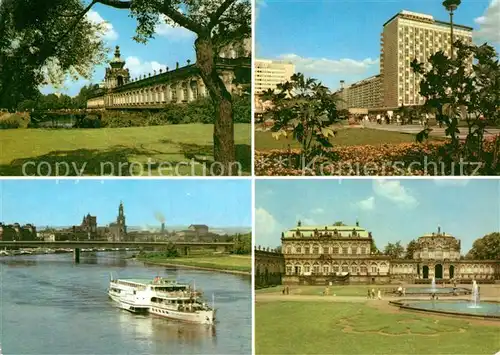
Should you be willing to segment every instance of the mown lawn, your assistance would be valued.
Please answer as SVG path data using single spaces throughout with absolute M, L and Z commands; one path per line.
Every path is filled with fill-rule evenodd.
M 161 264 L 163 263 L 198 267 L 209 268 L 221 270 L 230 270 L 246 272 L 251 272 L 251 266 L 252 264 L 251 255 L 222 255 L 220 256 L 201 256 L 191 257 L 169 258 L 156 257 L 146 258 L 140 258 L 138 259 L 150 263 L 157 263 Z
M 495 354 L 500 348 L 500 327 L 495 321 L 488 324 L 480 324 L 457 318 L 442 318 L 401 311 L 390 312 L 359 303 L 311 302 L 282 301 L 284 302 L 257 302 L 255 308 L 255 338 L 256 354 L 385 354 Z
M 213 125 L 197 124 L 120 128 L 82 129 L 20 129 L 0 130 L 0 175 L 9 176 L 35 175 L 55 176 L 96 175 L 133 176 L 144 175 L 210 175 L 211 163 L 213 159 Z M 235 124 L 236 155 L 245 176 L 251 173 L 251 124 Z
M 416 140 L 416 136 L 412 134 L 394 132 L 365 128 L 341 128 L 337 131 L 337 135 L 330 140 L 334 146 L 374 145 L 405 143 L 414 143 Z M 290 148 L 299 148 L 300 146 L 291 136 L 287 138 L 282 136 L 278 141 L 272 136 L 272 132 L 256 131 L 255 134 L 255 150 L 264 151 L 274 149 L 287 149 L 290 144 Z M 438 139 L 433 137 L 432 136 L 431 140 Z

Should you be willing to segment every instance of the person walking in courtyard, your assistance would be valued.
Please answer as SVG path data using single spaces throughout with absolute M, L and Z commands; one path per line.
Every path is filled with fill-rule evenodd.
M 403 287 L 402 291 L 402 295 L 405 296 L 406 296 L 406 288 Z
M 378 295 L 377 296 L 380 301 L 382 299 L 381 292 L 381 291 L 382 290 L 378 289 Z
M 372 299 L 375 299 L 375 290 L 373 287 L 371 291 Z
M 367 298 L 370 299 L 371 299 L 371 290 L 370 289 L 366 290 L 368 291 L 367 294 Z

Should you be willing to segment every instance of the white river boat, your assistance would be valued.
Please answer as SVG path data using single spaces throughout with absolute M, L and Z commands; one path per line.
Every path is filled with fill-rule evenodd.
M 136 313 L 148 313 L 167 318 L 186 322 L 211 325 L 215 323 L 215 312 L 214 305 L 210 306 L 203 300 L 201 292 L 188 284 L 180 283 L 175 280 L 156 277 L 152 280 L 136 279 L 121 279 L 111 280 L 108 292 L 109 296 L 113 301 L 117 302 L 120 308 Z

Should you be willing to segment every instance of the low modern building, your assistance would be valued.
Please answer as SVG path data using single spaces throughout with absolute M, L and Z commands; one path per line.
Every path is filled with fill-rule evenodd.
M 381 75 L 376 75 L 354 83 L 344 88 L 341 83 L 341 88 L 337 93 L 342 100 L 339 105 L 339 109 L 371 109 L 380 107 L 382 102 L 381 81 Z
M 455 280 L 466 283 L 475 280 L 489 282 L 500 279 L 500 260 L 472 260 L 462 259 L 460 255 L 460 240 L 438 229 L 437 233 L 426 234 L 416 240 L 417 246 L 412 259 L 392 259 L 388 256 L 372 252 L 371 248 L 374 241 L 371 233 L 357 224 L 350 226 L 334 224 L 330 225 L 303 226 L 299 220 L 297 226 L 282 233 L 281 239 L 282 243 L 283 268 L 284 272 L 282 279 L 284 284 L 315 284 L 324 285 L 341 281 L 352 283 L 389 283 L 393 280 L 399 280 L 411 283 L 428 282 L 433 278 L 445 280 Z M 265 266 L 256 257 L 256 269 L 263 273 Z
M 187 103 L 203 97 L 208 97 L 208 92 L 199 73 L 199 69 L 188 61 L 186 66 L 182 66 L 177 62 L 174 70 L 167 67 L 165 71 L 161 69 L 147 75 L 142 75 L 138 78 L 131 78 L 124 59 L 122 59 L 118 45 L 115 51 L 114 57 L 110 62 L 105 75 L 105 84 L 101 92 L 87 101 L 87 109 L 123 109 L 160 108 L 166 104 L 175 103 Z M 251 84 L 251 47 L 248 41 L 244 41 L 240 44 L 230 46 L 222 51 L 216 62 L 217 70 L 228 91 L 235 95 L 241 95 Z

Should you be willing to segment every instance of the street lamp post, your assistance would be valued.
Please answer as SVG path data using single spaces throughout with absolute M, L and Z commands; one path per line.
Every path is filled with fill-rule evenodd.
M 450 16 L 451 34 L 450 32 L 451 38 L 451 59 L 455 58 L 454 57 L 454 51 L 453 44 L 454 40 L 453 31 L 453 15 L 455 10 L 457 9 L 461 2 L 461 0 L 444 0 L 442 4 L 446 9 L 449 12 Z

